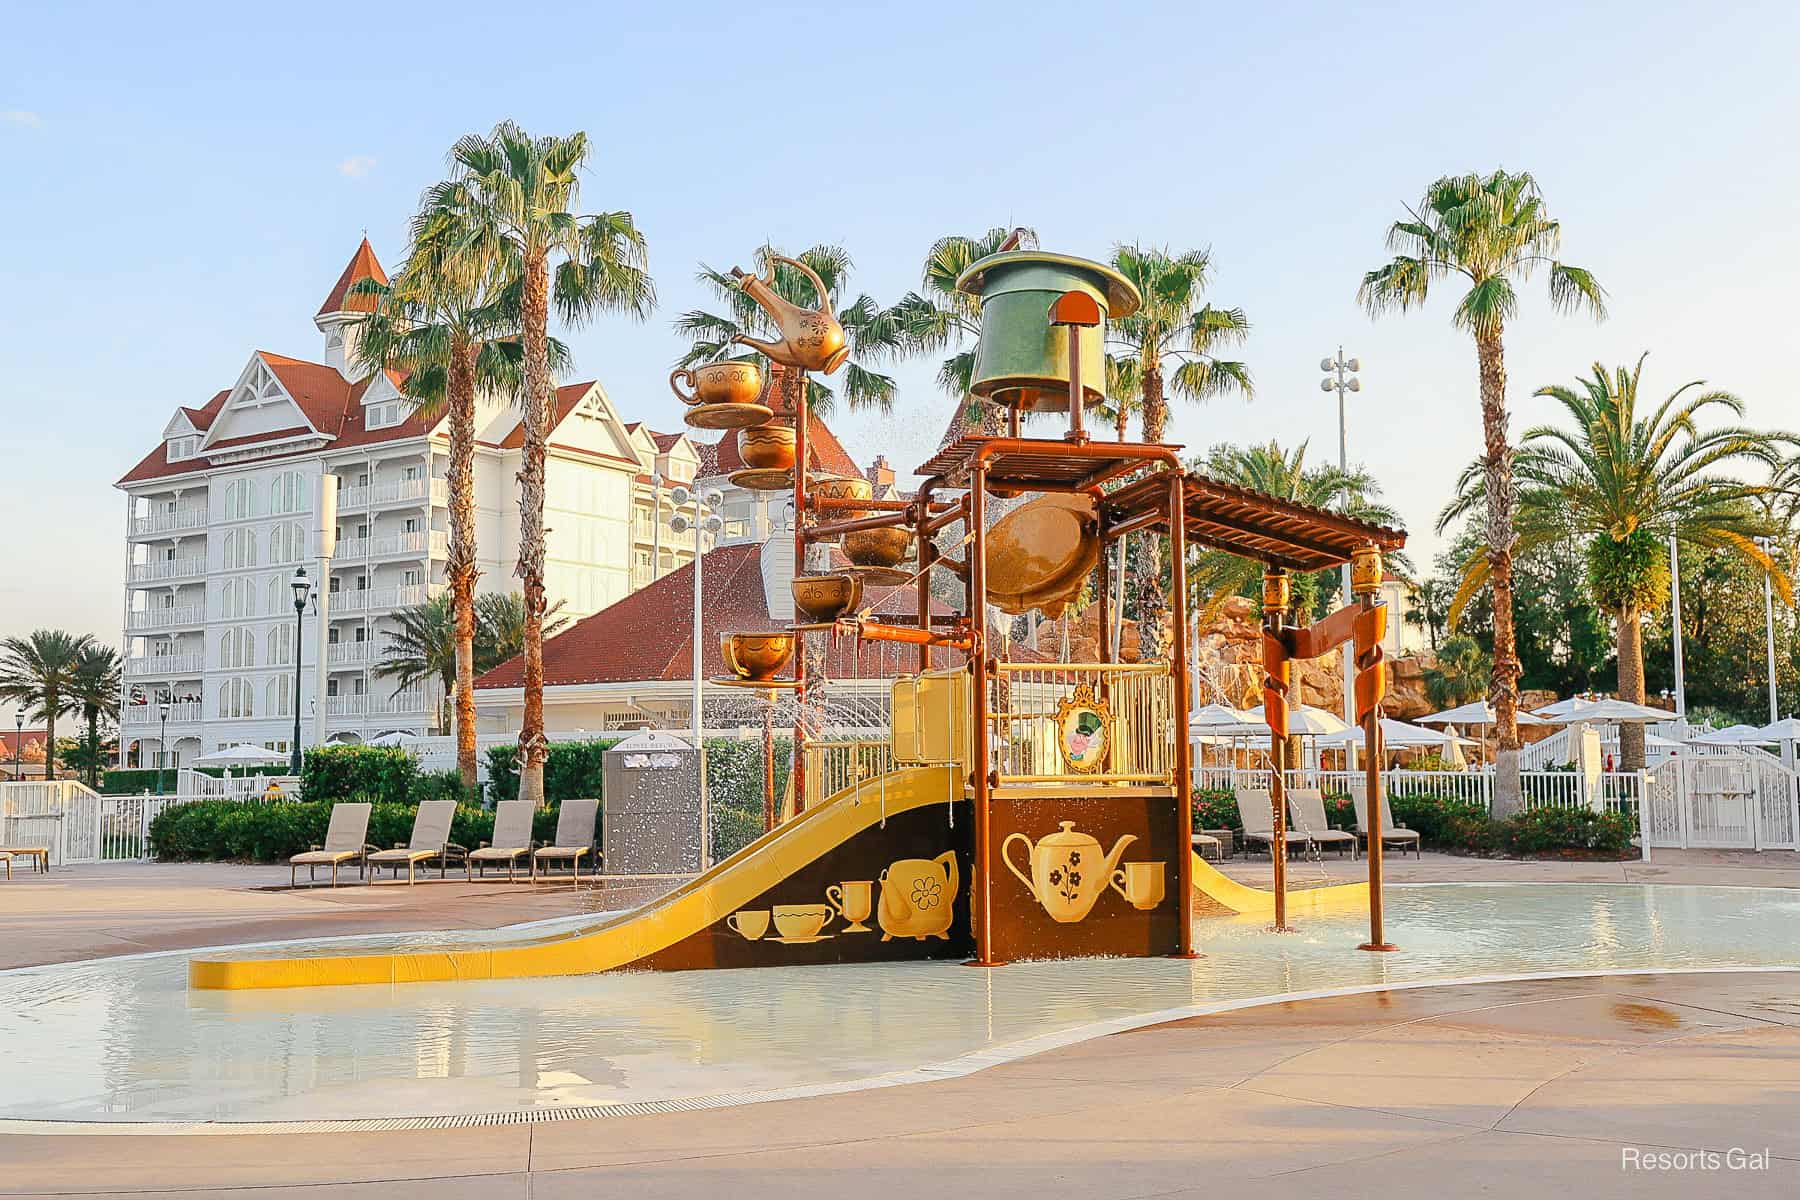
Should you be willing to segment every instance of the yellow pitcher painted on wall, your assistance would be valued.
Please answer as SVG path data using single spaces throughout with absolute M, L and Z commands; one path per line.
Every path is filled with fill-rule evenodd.
M 909 936 L 919 940 L 932 936 L 947 941 L 959 885 L 959 871 L 954 851 L 947 851 L 933 859 L 903 859 L 893 863 L 879 876 L 880 900 L 877 916 L 883 932 L 882 941 Z
M 1041 838 L 1035 844 L 1023 833 L 1011 833 L 1001 845 L 1001 859 L 1057 923 L 1077 923 L 1085 918 L 1108 887 L 1120 859 L 1137 835 L 1124 834 L 1109 852 L 1102 854 L 1099 841 L 1091 835 L 1075 832 L 1073 821 L 1062 821 L 1060 831 Z M 1030 876 L 1013 863 L 1009 849 L 1015 841 L 1025 844 Z

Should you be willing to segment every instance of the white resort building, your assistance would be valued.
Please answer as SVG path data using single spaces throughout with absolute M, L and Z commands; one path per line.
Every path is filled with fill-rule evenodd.
M 299 650 L 301 741 L 360 741 L 397 731 L 423 735 L 436 730 L 440 698 L 434 685 L 402 689 L 376 674 L 398 612 L 442 592 L 447 545 L 447 435 L 444 422 L 423 420 L 400 393 L 401 376 L 363 373 L 353 359 L 359 323 L 373 299 L 348 294 L 357 279 L 387 279 L 365 238 L 313 319 L 322 340 L 320 362 L 253 351 L 234 382 L 200 406 L 175 408 L 156 445 L 117 485 L 125 494 L 124 670 L 121 757 L 127 765 L 156 765 L 167 738 L 165 766 L 244 741 L 286 753 L 294 736 L 296 654 Z M 576 621 L 606 608 L 652 579 L 651 547 L 659 542 L 665 574 L 691 560 L 693 541 L 668 534 L 669 489 L 694 482 L 702 450 L 683 436 L 623 423 L 601 385 L 592 381 L 559 387 L 547 466 L 548 600 Z M 485 398 L 478 412 L 475 475 L 480 591 L 516 591 L 517 487 L 522 434 L 518 411 L 502 398 Z M 301 567 L 329 584 L 297 620 L 290 583 Z M 334 549 L 321 529 L 322 495 L 335 482 Z

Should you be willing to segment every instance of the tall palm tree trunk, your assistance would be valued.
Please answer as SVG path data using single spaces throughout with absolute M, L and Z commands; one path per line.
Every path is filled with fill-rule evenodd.
M 1160 577 L 1158 540 L 1154 537 L 1141 537 L 1136 540 L 1140 661 L 1148 662 L 1162 655 L 1161 618 L 1165 603 Z M 1160 364 L 1148 363 L 1142 371 L 1142 423 L 1144 439 L 1148 444 L 1162 442 L 1165 433 L 1168 413 Z
M 451 350 L 448 381 L 449 439 L 448 495 L 449 503 L 449 548 L 446 568 L 453 612 L 455 673 L 452 704 L 458 768 L 464 787 L 474 788 L 477 783 L 475 704 L 473 698 L 475 614 L 474 595 L 478 574 L 475 555 L 475 506 L 472 480 L 475 432 L 475 366 L 478 347 L 460 337 Z
M 1502 820 L 1523 807 L 1518 762 L 1520 743 L 1517 720 L 1519 661 L 1517 655 L 1513 608 L 1514 487 L 1511 454 L 1507 439 L 1506 380 L 1501 332 L 1497 327 L 1492 333 L 1476 337 L 1483 430 L 1489 579 L 1493 604 L 1492 699 L 1495 710 L 1498 745 L 1492 815 Z
M 1635 606 L 1625 606 L 1616 611 L 1617 639 L 1617 682 L 1619 699 L 1638 704 L 1645 703 L 1641 610 Z M 1637 771 L 1644 769 L 1646 759 L 1646 732 L 1643 723 L 1624 723 L 1619 726 L 1620 770 Z
M 1130 412 L 1121 399 L 1115 419 L 1116 440 L 1120 442 L 1126 441 L 1128 436 Z
M 99 770 L 99 747 L 97 730 L 99 714 L 98 708 L 92 705 L 86 705 L 85 712 L 87 722 L 89 759 L 88 769 L 89 785 L 93 790 L 98 791 L 100 787 Z
M 519 798 L 544 806 L 544 763 L 547 756 L 543 708 L 543 619 L 546 607 L 544 574 L 546 553 L 544 520 L 546 451 L 553 400 L 549 377 L 547 339 L 548 269 L 543 251 L 527 256 L 524 268 L 522 308 L 522 335 L 526 381 L 524 411 L 524 444 L 520 471 L 521 531 L 517 573 L 522 583 L 524 614 L 524 708 L 520 739 Z

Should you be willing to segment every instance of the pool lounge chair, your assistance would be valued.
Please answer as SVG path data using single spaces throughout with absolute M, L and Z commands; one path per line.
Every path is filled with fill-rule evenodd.
M 581 857 L 592 854 L 600 801 L 596 799 L 571 799 L 562 802 L 553 844 L 537 849 L 532 856 L 532 883 L 537 883 L 539 863 L 546 861 L 571 861 L 573 874 L 572 882 L 578 884 Z M 596 858 L 595 869 L 597 873 L 598 863 Z
M 468 853 L 465 859 L 465 876 L 472 880 L 477 866 L 483 868 L 490 862 L 506 864 L 509 882 L 515 880 L 516 865 L 522 857 L 530 854 L 532 849 L 532 834 L 535 804 L 528 800 L 500 801 L 496 806 L 494 827 L 491 841 Z
M 1398 847 L 1402 853 L 1410 846 L 1416 857 L 1421 857 L 1421 833 L 1395 823 L 1385 789 L 1383 789 L 1381 799 L 1382 825 L 1381 840 L 1383 848 Z M 1351 793 L 1355 809 L 1357 835 L 1366 843 L 1368 835 L 1368 806 L 1360 788 Z
M 8 877 L 10 877 L 10 859 L 15 858 L 25 858 L 30 860 L 34 871 L 40 871 L 47 874 L 50 868 L 50 850 L 48 846 L 38 845 L 0 845 L 0 855 L 7 855 L 8 869 Z
M 1254 844 L 1269 848 L 1272 856 L 1274 840 L 1271 794 L 1266 790 L 1241 789 L 1233 793 L 1243 829 L 1243 842 L 1247 853 Z M 1304 833 L 1284 830 L 1285 843 L 1290 850 L 1295 845 L 1306 846 L 1310 841 Z
M 1200 854 L 1203 859 L 1218 861 L 1222 856 L 1222 843 L 1218 837 L 1199 831 L 1194 831 L 1191 835 L 1191 844 L 1194 852 Z
M 316 883 L 316 869 L 318 865 L 329 865 L 331 869 L 331 887 L 337 886 L 339 865 L 356 861 L 366 878 L 367 870 L 364 857 L 369 848 L 366 843 L 367 831 L 372 805 L 368 803 L 346 803 L 336 803 L 332 808 L 324 843 L 290 858 L 290 887 L 297 886 L 297 865 L 309 865 L 309 883 Z
M 1292 825 L 1306 834 L 1315 847 L 1336 847 L 1341 855 L 1347 849 L 1354 858 L 1358 851 L 1358 840 L 1356 834 L 1331 828 L 1325 812 L 1322 792 L 1317 789 L 1289 788 L 1286 796 Z
M 0 851 L 0 862 L 4 862 L 5 868 L 5 879 L 10 880 L 12 876 L 12 859 L 13 855 L 7 851 Z
M 419 863 L 437 859 L 440 866 L 440 878 L 445 876 L 449 857 L 466 855 L 466 849 L 450 841 L 450 832 L 456 806 L 453 800 L 420 802 L 408 846 L 374 852 L 366 857 L 370 866 L 390 865 L 395 869 L 396 879 L 400 865 L 406 866 L 409 886 L 416 881 L 416 869 Z M 378 871 L 371 870 L 369 882 L 373 882 Z

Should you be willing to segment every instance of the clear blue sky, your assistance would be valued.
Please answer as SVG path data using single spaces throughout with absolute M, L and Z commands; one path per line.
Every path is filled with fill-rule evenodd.
M 856 259 L 855 286 L 889 302 L 914 285 L 924 249 L 938 235 L 1030 223 L 1048 248 L 1100 257 L 1119 239 L 1213 248 L 1213 300 L 1247 310 L 1258 400 L 1182 408 L 1173 435 L 1191 447 L 1275 435 L 1335 458 L 1335 409 L 1317 389 L 1317 360 L 1341 343 L 1366 361 L 1350 452 L 1379 476 L 1429 562 L 1434 514 L 1477 443 L 1474 354 L 1439 300 L 1423 313 L 1371 322 L 1353 303 L 1358 275 L 1382 260 L 1384 226 L 1438 174 L 1503 165 L 1536 173 L 1565 229 L 1565 257 L 1595 270 L 1612 295 L 1608 323 L 1552 316 L 1537 280 L 1508 342 L 1516 428 L 1547 412 L 1530 389 L 1648 349 L 1654 389 L 1699 376 L 1744 395 L 1754 422 L 1800 427 L 1792 287 L 1800 272 L 1794 7 L 1640 3 L 1485 6 L 978 4 L 795 8 L 773 5 L 461 5 L 428 6 L 38 5 L 11 8 L 0 94 L 0 252 L 9 285 L 0 291 L 0 505 L 8 532 L 0 588 L 0 633 L 49 624 L 119 637 L 123 498 L 109 485 L 151 445 L 175 404 L 199 404 L 233 380 L 253 348 L 316 356 L 310 316 L 365 229 L 387 263 L 399 257 L 406 219 L 455 137 L 511 116 L 533 131 L 587 130 L 595 146 L 585 205 L 630 208 L 648 235 L 662 309 L 644 326 L 608 319 L 571 335 L 579 378 L 600 377 L 625 415 L 672 429 L 680 419 L 663 380 L 679 348 L 667 322 L 699 301 L 695 264 L 747 263 L 757 243 L 841 242 Z M 933 448 L 947 411 L 928 362 L 902 366 L 898 415 L 837 422 L 853 453 L 914 467 Z

